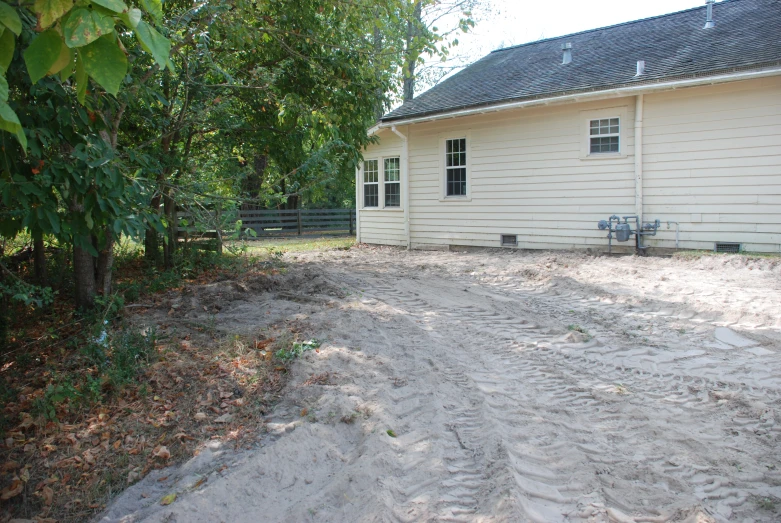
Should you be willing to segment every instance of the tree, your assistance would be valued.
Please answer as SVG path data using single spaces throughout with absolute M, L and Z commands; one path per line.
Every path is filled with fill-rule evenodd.
M 125 80 L 134 35 L 139 47 L 153 56 L 159 67 L 172 67 L 168 58 L 170 43 L 143 19 L 142 11 L 119 0 L 67 1 L 35 1 L 31 11 L 25 6 L 12 7 L 0 0 L 0 66 L 4 74 L 0 78 L 0 128 L 15 136 L 15 145 L 1 132 L 3 174 L 0 180 L 3 208 L 0 228 L 4 235 L 12 235 L 25 227 L 37 238 L 50 233 L 73 247 L 76 306 L 91 309 L 98 290 L 110 292 L 113 241 L 119 234 L 137 230 L 139 218 L 135 211 L 133 184 L 116 160 L 117 134 L 126 103 L 115 98 Z M 160 19 L 160 0 L 143 0 L 144 8 L 153 19 Z M 95 88 L 89 89 L 90 78 Z
M 427 84 L 434 85 L 453 68 L 442 70 L 426 62 L 425 56 L 441 63 L 448 61 L 453 48 L 457 46 L 459 33 L 468 33 L 475 25 L 473 12 L 480 4 L 480 0 L 411 0 L 412 6 L 407 25 L 404 54 L 405 58 L 403 76 L 403 101 L 409 101 L 414 98 L 417 84 L 421 77 L 425 79 Z

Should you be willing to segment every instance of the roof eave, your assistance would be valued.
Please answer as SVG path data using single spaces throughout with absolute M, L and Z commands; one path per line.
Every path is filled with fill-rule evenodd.
M 385 118 L 372 128 L 374 134 L 380 129 L 398 125 L 403 125 L 520 108 L 541 105 L 576 102 L 635 95 L 701 85 L 706 85 L 781 75 L 781 61 L 758 68 L 734 68 L 727 72 L 709 73 L 679 77 L 668 77 L 648 82 L 625 84 L 547 94 L 530 98 L 509 100 L 493 103 L 464 106 L 441 111 L 425 112 L 408 116 Z

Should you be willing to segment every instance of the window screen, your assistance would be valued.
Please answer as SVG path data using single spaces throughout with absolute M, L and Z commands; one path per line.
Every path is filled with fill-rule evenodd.
M 400 207 L 401 196 L 400 193 L 400 160 L 397 156 L 396 158 L 388 158 L 384 159 L 384 171 L 385 207 Z
M 364 207 L 378 207 L 379 203 L 379 177 L 378 160 L 368 160 L 364 162 Z
M 467 193 L 467 179 L 466 138 L 450 139 L 446 140 L 446 196 L 465 196 Z
M 620 150 L 620 129 L 619 118 L 609 118 L 605 119 L 590 120 L 590 154 L 607 153 L 618 153 Z

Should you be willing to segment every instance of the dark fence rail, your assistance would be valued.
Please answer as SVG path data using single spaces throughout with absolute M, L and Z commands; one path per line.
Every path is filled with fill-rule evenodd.
M 306 209 L 302 210 L 245 210 L 239 211 L 239 219 L 241 223 L 241 230 L 251 229 L 259 236 L 264 236 L 284 234 L 296 234 L 301 235 L 306 232 L 326 232 L 333 233 L 342 232 L 353 234 L 355 222 L 355 211 L 351 209 Z
M 304 209 L 302 210 L 245 210 L 235 211 L 233 217 L 223 220 L 219 215 L 209 216 L 207 221 L 203 216 L 197 217 L 192 213 L 185 211 L 176 213 L 180 223 L 185 224 L 178 227 L 177 236 L 184 239 L 209 238 L 216 238 L 221 241 L 234 236 L 237 229 L 241 238 L 246 239 L 265 237 L 302 235 L 309 233 L 346 234 L 354 235 L 355 227 L 355 209 Z M 221 224 L 217 232 L 217 222 Z

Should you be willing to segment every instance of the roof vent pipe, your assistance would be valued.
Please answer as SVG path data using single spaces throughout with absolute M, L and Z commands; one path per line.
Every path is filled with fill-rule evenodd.
M 707 10 L 707 14 L 706 23 L 703 29 L 707 29 L 715 27 L 715 24 L 713 20 L 713 6 L 716 0 L 706 0 Z
M 566 43 L 561 46 L 563 53 L 563 59 L 562 64 L 567 64 L 571 63 L 572 59 L 572 52 L 571 54 L 572 44 L 570 43 Z
M 642 61 L 637 61 L 637 69 L 635 77 L 637 77 L 642 76 L 645 72 L 645 61 L 640 60 Z

